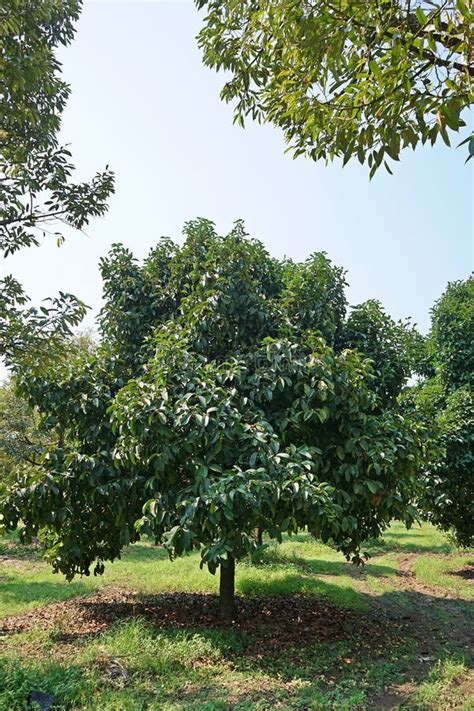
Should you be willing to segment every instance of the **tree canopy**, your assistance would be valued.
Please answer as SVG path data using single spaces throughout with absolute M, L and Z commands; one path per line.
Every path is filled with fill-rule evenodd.
M 443 383 L 447 390 L 451 391 L 463 386 L 467 386 L 472 390 L 474 386 L 474 279 L 471 275 L 469 279 L 449 283 L 446 290 L 442 296 L 435 304 L 432 311 L 432 326 L 430 344 L 433 360 L 441 376 Z
M 0 384 L 0 489 L 6 490 L 18 477 L 34 475 L 35 470 L 42 466 L 43 457 L 50 447 L 63 446 L 63 436 L 61 427 L 54 428 L 43 422 L 37 407 L 31 406 L 26 399 L 18 394 L 14 378 L 9 378 Z M 93 353 L 94 347 L 94 340 L 90 331 L 82 331 L 67 340 L 67 357 L 75 357 Z
M 10 482 L 14 481 L 20 470 L 37 466 L 40 462 L 47 440 L 48 431 L 41 428 L 39 415 L 30 408 L 25 400 L 17 396 L 12 382 L 5 382 L 0 387 L 0 489 L 6 490 Z
M 432 310 L 432 326 L 428 341 L 428 349 L 432 364 L 432 375 L 415 388 L 415 398 L 423 419 L 431 424 L 431 435 L 430 456 L 425 473 L 425 485 L 422 504 L 429 519 L 443 530 L 451 532 L 459 545 L 470 546 L 474 543 L 474 406 L 473 386 L 474 380 L 474 277 L 450 283 L 442 296 L 435 304 Z
M 348 317 L 343 329 L 342 344 L 347 348 L 355 349 L 371 359 L 376 375 L 376 387 L 383 405 L 392 404 L 399 395 L 410 376 L 417 370 L 418 364 L 417 358 L 420 345 L 420 335 L 408 320 L 395 322 L 384 310 L 379 301 L 370 300 L 354 307 Z
M 198 36 L 205 64 L 226 71 L 226 81 L 221 96 L 235 105 L 235 120 L 243 125 L 247 117 L 272 123 L 281 128 L 293 156 L 306 155 L 315 160 L 329 161 L 341 157 L 344 164 L 352 158 L 368 164 L 371 177 L 382 163 L 390 171 L 390 160 L 398 161 L 403 149 L 428 142 L 433 144 L 440 138 L 449 145 L 449 133 L 464 127 L 463 110 L 471 105 L 473 97 L 472 27 L 474 18 L 471 4 L 461 0 L 428 2 L 424 0 L 374 0 L 350 2 L 299 0 L 196 0 L 197 7 L 206 11 L 203 27 Z M 474 139 L 468 137 L 468 159 L 474 154 Z
M 305 527 L 358 562 L 363 542 L 384 530 L 393 517 L 412 522 L 417 488 L 416 473 L 422 453 L 422 428 L 402 415 L 394 402 L 384 405 L 378 391 L 378 377 L 372 361 L 361 352 L 336 345 L 344 338 L 345 320 L 344 272 L 320 252 L 301 264 L 273 259 L 258 241 L 248 239 L 240 221 L 226 237 L 218 236 L 212 223 L 202 219 L 186 224 L 183 247 L 163 239 L 140 266 L 129 251 L 116 244 L 102 264 L 105 303 L 100 318 L 101 342 L 94 353 L 66 359 L 51 370 L 33 360 L 17 376 L 21 392 L 42 411 L 44 425 L 63 428 L 64 446 L 52 448 L 44 458 L 42 474 L 17 482 L 1 505 L 6 528 L 22 523 L 26 536 L 41 532 L 54 568 L 69 576 L 103 570 L 104 562 L 116 558 L 124 546 L 145 534 L 166 545 L 171 557 L 199 548 L 203 564 L 213 573 L 220 565 L 224 614 L 232 614 L 234 562 L 257 548 L 257 529 L 276 539 Z
M 83 229 L 92 217 L 105 214 L 108 196 L 113 192 L 113 175 L 108 169 L 95 175 L 90 182 L 74 182 L 71 154 L 68 148 L 59 145 L 58 138 L 62 114 L 71 90 L 61 77 L 61 66 L 56 55 L 58 47 L 68 45 L 74 37 L 74 26 L 82 4 L 81 0 L 30 0 L 26 3 L 15 0 L 6 0 L 0 7 L 0 248 L 5 257 L 22 248 L 38 245 L 42 236 L 53 231 L 58 242 L 64 238 L 63 226 Z M 0 350 L 7 359 L 26 352 L 32 347 L 52 345 L 52 338 L 65 336 L 84 316 L 84 305 L 71 295 L 62 293 L 38 309 L 27 306 L 28 299 L 18 281 L 11 276 L 0 279 Z

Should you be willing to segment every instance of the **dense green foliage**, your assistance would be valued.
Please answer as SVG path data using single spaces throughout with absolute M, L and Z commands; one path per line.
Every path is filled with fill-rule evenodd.
M 415 389 L 417 404 L 424 419 L 431 424 L 432 438 L 430 463 L 426 475 L 426 484 L 422 504 L 430 520 L 444 530 L 451 531 L 459 545 L 470 546 L 474 540 L 474 408 L 473 382 L 474 374 L 474 278 L 470 276 L 467 280 L 450 283 L 442 297 L 436 303 L 432 312 L 432 327 L 429 339 L 429 346 L 434 372 L 433 377 L 422 383 Z
M 393 403 L 399 394 L 410 376 L 417 367 L 416 355 L 419 335 L 409 322 L 395 322 L 384 310 L 380 303 L 374 300 L 370 300 L 353 308 L 344 326 L 342 342 L 346 348 L 356 349 L 372 360 L 376 375 L 376 386 L 382 405 Z
M 210 570 L 255 550 L 257 528 L 275 539 L 308 526 L 322 541 L 328 541 L 357 561 L 363 541 L 381 534 L 393 517 L 413 521 L 416 475 L 422 451 L 419 428 L 393 406 L 385 406 L 378 393 L 378 375 L 361 352 L 330 346 L 338 332 L 343 341 L 345 304 L 343 272 L 320 253 L 301 265 L 272 259 L 259 242 L 247 239 L 240 221 L 226 238 L 218 236 L 209 220 L 187 223 L 183 247 L 163 239 L 140 267 L 127 250 L 117 244 L 102 265 L 105 302 L 100 319 L 102 339 L 95 353 L 70 357 L 48 369 L 41 359 L 17 370 L 21 393 L 42 410 L 45 426 L 62 429 L 64 442 L 45 456 L 43 473 L 13 487 L 2 506 L 5 525 L 12 529 L 22 520 L 27 536 L 41 532 L 54 567 L 69 576 L 103 570 L 103 562 L 118 557 L 122 548 L 145 533 L 164 543 L 173 557 L 197 547 Z
M 467 387 L 461 387 L 446 398 L 445 405 L 436 418 L 437 429 L 436 434 L 437 455 L 433 459 L 427 479 L 424 497 L 424 505 L 428 511 L 429 519 L 443 530 L 453 532 L 457 543 L 468 548 L 474 540 L 474 395 Z
M 235 119 L 243 125 L 245 117 L 271 122 L 281 128 L 292 152 L 327 161 L 340 157 L 344 163 L 356 156 L 361 163 L 368 162 L 371 177 L 383 162 L 389 171 L 388 159 L 399 160 L 402 149 L 428 142 L 433 144 L 440 138 L 449 145 L 448 130 L 457 131 L 465 125 L 461 112 L 473 101 L 472 29 L 474 17 L 471 4 L 456 0 L 452 3 L 403 0 L 352 2 L 293 0 L 196 0 L 197 7 L 206 11 L 203 28 L 198 37 L 205 64 L 228 72 L 222 94 L 224 100 L 235 103 Z M 474 136 L 470 137 L 467 157 L 474 155 Z
M 5 0 L 0 9 L 0 250 L 7 256 L 22 248 L 39 244 L 40 237 L 54 229 L 57 240 L 63 240 L 63 234 L 58 225 L 82 229 L 92 217 L 104 214 L 107 200 L 113 190 L 113 176 L 108 169 L 98 174 L 89 182 L 73 182 L 70 150 L 58 144 L 61 117 L 69 94 L 69 86 L 61 79 L 61 66 L 56 56 L 57 47 L 69 44 L 74 36 L 74 24 L 80 12 L 81 0 L 29 0 L 25 3 L 17 0 Z M 84 316 L 84 306 L 71 295 L 62 293 L 39 309 L 26 307 L 28 299 L 19 283 L 11 275 L 0 279 L 0 352 L 8 359 L 17 358 L 33 347 L 54 347 L 55 336 L 62 337 Z
M 432 357 L 439 370 L 446 389 L 450 391 L 463 386 L 474 388 L 474 277 L 464 280 L 450 283 L 442 297 L 436 303 L 432 312 Z

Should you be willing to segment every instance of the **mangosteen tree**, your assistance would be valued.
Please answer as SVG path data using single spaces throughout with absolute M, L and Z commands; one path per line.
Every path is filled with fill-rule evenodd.
M 124 248 L 116 246 L 103 265 L 105 305 L 100 318 L 102 341 L 94 353 L 63 362 L 46 372 L 38 362 L 17 377 L 24 395 L 39 406 L 51 428 L 61 422 L 65 444 L 45 456 L 42 473 L 30 482 L 18 482 L 1 503 L 5 528 L 14 528 L 21 520 L 25 537 L 40 533 L 54 568 L 68 575 L 103 572 L 104 562 L 114 560 L 125 546 L 147 536 L 164 545 L 172 558 L 197 550 L 211 574 L 220 569 L 220 601 L 222 617 L 234 617 L 235 563 L 256 550 L 260 531 L 273 540 L 306 528 L 324 542 L 329 542 L 355 562 L 362 561 L 364 540 L 379 536 L 394 517 L 412 523 L 416 513 L 413 503 L 418 494 L 418 472 L 423 453 L 423 428 L 402 414 L 395 398 L 388 403 L 382 400 L 374 362 L 356 348 L 345 348 L 345 274 L 320 252 L 301 263 L 273 259 L 259 242 L 248 238 L 240 221 L 225 238 L 218 235 L 211 221 L 197 220 L 186 225 L 183 247 L 163 239 L 141 267 Z

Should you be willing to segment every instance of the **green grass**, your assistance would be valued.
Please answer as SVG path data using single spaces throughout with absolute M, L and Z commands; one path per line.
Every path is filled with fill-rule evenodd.
M 454 658 L 447 658 L 438 662 L 430 672 L 428 680 L 420 685 L 407 706 L 408 709 L 427 711 L 472 711 L 474 707 L 474 679 L 472 673 L 467 670 L 464 661 Z
M 448 558 L 429 556 L 419 558 L 414 564 L 414 570 L 419 580 L 432 587 L 439 588 L 446 592 L 459 598 L 464 598 L 470 600 L 474 599 L 474 586 L 473 581 L 465 578 L 461 573 L 468 566 L 474 566 L 474 556 L 470 555 L 453 555 Z
M 10 533 L 0 536 L 0 556 L 13 556 L 16 558 L 28 557 L 29 559 L 34 558 L 40 558 L 40 552 L 33 546 L 25 545 L 20 543 L 18 534 L 15 531 L 14 533 Z
M 26 697 L 33 688 L 54 694 L 60 709 L 118 711 L 154 709 L 161 711 L 203 711 L 292 709 L 318 711 L 360 711 L 371 708 L 387 687 L 407 688 L 393 707 L 423 711 L 466 711 L 470 709 L 467 662 L 456 650 L 456 639 L 446 634 L 453 625 L 453 612 L 465 621 L 467 600 L 472 597 L 472 581 L 452 574 L 474 561 L 456 548 L 429 524 L 409 530 L 395 523 L 381 540 L 368 544 L 372 557 L 361 570 L 351 565 L 337 552 L 306 535 L 298 535 L 279 545 L 269 544 L 258 563 L 244 562 L 237 567 L 237 592 L 243 595 L 287 596 L 304 595 L 329 601 L 338 608 L 362 615 L 368 630 L 347 630 L 345 637 L 328 643 L 315 639 L 270 653 L 252 653 L 255 629 L 174 627 L 156 628 L 140 617 L 118 622 L 100 634 L 63 642 L 64 628 L 36 629 L 3 638 L 0 647 L 0 710 L 15 711 L 26 708 Z M 108 588 L 120 588 L 139 593 L 217 593 L 218 579 L 199 567 L 199 557 L 195 554 L 170 563 L 164 550 L 143 542 L 125 550 L 122 560 L 108 566 L 104 575 L 67 583 L 40 560 L 38 551 L 21 545 L 14 535 L 0 540 L 0 544 L 0 617 L 22 614 L 50 603 Z M 409 626 L 382 639 L 370 630 L 372 609 L 385 610 L 396 621 L 422 602 L 426 611 L 426 639 L 421 640 Z M 409 588 L 397 573 L 401 561 L 411 560 L 419 583 L 439 592 L 440 607 L 436 596 Z M 419 662 L 420 654 L 426 654 L 426 645 L 430 645 L 429 663 Z M 432 627 L 443 628 L 438 647 Z
M 373 556 L 360 572 L 339 553 L 305 535 L 296 536 L 279 546 L 271 544 L 263 556 L 262 566 L 240 565 L 237 569 L 237 591 L 246 594 L 290 595 L 299 592 L 316 595 L 325 595 L 337 603 L 363 609 L 367 607 L 367 602 L 359 591 L 361 577 L 374 582 L 373 590 L 380 586 L 378 581 L 396 573 L 396 561 L 392 554 L 403 552 L 449 552 L 455 550 L 442 534 L 431 526 L 415 527 L 409 531 L 396 522 L 384 535 L 383 539 L 368 546 L 368 550 Z M 5 571 L 0 568 L 0 618 L 23 612 L 56 599 L 62 600 L 79 595 L 88 594 L 105 586 L 121 586 L 140 592 L 176 592 L 182 590 L 190 592 L 216 593 L 218 588 L 218 578 L 199 568 L 198 553 L 170 562 L 164 550 L 145 543 L 136 544 L 125 551 L 122 559 L 106 566 L 105 575 L 98 578 L 86 577 L 68 583 L 59 575 L 54 575 L 46 564 L 39 561 L 39 552 L 20 545 L 15 537 L 0 540 L 0 554 L 17 558 L 17 565 L 7 565 Z M 464 588 L 470 584 L 460 579 L 459 586 Z
M 49 570 L 42 568 L 38 570 L 23 570 L 15 569 L 10 573 L 3 573 L 0 568 L 0 618 L 12 615 L 16 615 L 46 604 L 56 601 L 66 600 L 79 595 L 90 593 L 95 587 L 86 579 L 68 583 L 57 576 L 53 576 Z
M 404 553 L 452 553 L 457 551 L 456 546 L 442 533 L 430 524 L 426 523 L 422 525 L 414 524 L 411 529 L 407 530 L 404 524 L 395 521 L 383 535 L 381 539 L 377 539 L 368 543 L 366 547 L 369 553 L 373 554 L 385 551 L 390 551 Z
M 23 635 L 22 645 L 10 651 L 8 659 L 0 660 L 0 707 L 14 711 L 23 708 L 22 701 L 30 688 L 38 688 L 54 695 L 62 708 L 70 705 L 83 709 L 159 709 L 165 711 L 191 709 L 235 709 L 305 708 L 334 710 L 363 708 L 369 691 L 381 688 L 410 666 L 414 651 L 412 643 L 393 647 L 388 661 L 380 650 L 360 649 L 355 641 L 343 641 L 331 644 L 315 644 L 277 658 L 263 661 L 241 656 L 244 643 L 238 634 L 213 630 L 206 632 L 181 631 L 156 631 L 142 620 L 118 624 L 95 640 L 77 648 L 73 656 L 62 663 L 47 661 L 29 663 L 21 655 L 21 647 L 33 642 L 31 636 Z M 54 639 L 45 634 L 33 640 L 45 660 L 54 651 Z

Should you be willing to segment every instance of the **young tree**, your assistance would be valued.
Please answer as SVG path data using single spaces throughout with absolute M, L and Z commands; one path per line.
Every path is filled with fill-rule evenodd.
M 88 182 L 73 182 L 69 150 L 58 143 L 61 118 L 70 90 L 61 77 L 61 66 L 56 56 L 57 47 L 71 43 L 74 35 L 74 25 L 80 13 L 82 0 L 29 0 L 25 2 L 7 0 L 0 6 L 0 248 L 5 257 L 24 247 L 38 245 L 42 236 L 53 228 L 59 242 L 63 239 L 63 232 L 58 230 L 58 223 L 80 229 L 87 225 L 91 217 L 103 215 L 107 208 L 107 200 L 113 191 L 113 174 L 107 169 Z M 51 346 L 53 336 L 61 337 L 84 316 L 84 305 L 72 296 L 64 293 L 39 309 L 25 307 L 28 299 L 19 283 L 11 275 L 0 280 L 0 352 L 8 359 L 18 356 L 35 346 Z
M 433 367 L 433 376 L 415 387 L 415 400 L 423 418 L 431 424 L 430 458 L 425 473 L 425 485 L 421 505 L 429 519 L 443 530 L 452 533 L 459 545 L 469 547 L 474 543 L 474 407 L 473 387 L 474 377 L 474 279 L 471 275 L 467 280 L 450 283 L 441 298 L 436 302 L 432 312 L 432 325 L 429 341 L 429 346 Z
M 368 163 L 371 178 L 382 162 L 390 173 L 389 160 L 399 160 L 401 149 L 428 142 L 433 144 L 440 138 L 449 145 L 448 133 L 466 125 L 461 114 L 473 101 L 472 29 L 474 18 L 471 4 L 456 0 L 452 3 L 402 0 L 373 0 L 345 3 L 323 0 L 317 3 L 312 0 L 241 0 L 196 0 L 197 7 L 208 12 L 198 39 L 206 65 L 230 74 L 221 93 L 223 100 L 235 103 L 235 120 L 243 125 L 245 117 L 271 122 L 282 129 L 289 148 L 295 156 L 303 154 L 315 160 L 330 161 L 340 156 L 344 164 L 352 158 Z M 474 154 L 473 135 L 468 141 L 468 159 Z
M 330 541 L 349 558 L 359 562 L 364 541 L 380 534 L 394 517 L 411 522 L 415 516 L 416 474 L 422 454 L 421 427 L 403 417 L 394 402 L 382 408 L 371 361 L 354 349 L 341 349 L 331 343 L 344 326 L 344 273 L 320 253 L 300 265 L 271 258 L 259 242 L 247 239 L 240 221 L 226 238 L 218 236 L 209 220 L 187 223 L 182 248 L 164 239 L 140 267 L 128 251 L 116 245 L 103 265 L 105 303 L 100 320 L 102 339 L 97 351 L 46 373 L 39 362 L 18 375 L 23 393 L 40 407 L 50 427 L 64 427 L 64 447 L 52 450 L 44 461 L 45 474 L 12 490 L 2 503 L 4 525 L 10 529 L 22 521 L 27 536 L 42 531 L 53 567 L 71 578 L 77 573 L 102 572 L 105 561 L 118 557 L 122 548 L 145 534 L 164 544 L 173 558 L 199 548 L 203 564 L 213 573 L 220 567 L 221 612 L 228 619 L 234 614 L 234 563 L 257 548 L 258 530 L 275 539 L 307 527 L 323 541 Z

